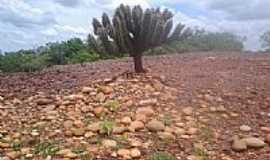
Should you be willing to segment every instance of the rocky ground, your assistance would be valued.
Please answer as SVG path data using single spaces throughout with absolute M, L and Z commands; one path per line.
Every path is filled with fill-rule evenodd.
M 115 60 L 104 61 L 85 65 L 59 66 L 38 73 L 0 74 L 0 159 L 88 159 L 132 159 L 169 160 L 173 159 L 186 160 L 270 160 L 270 56 L 265 54 L 254 55 L 245 53 L 191 53 L 189 54 L 146 57 L 145 62 L 148 73 L 144 75 L 128 74 L 132 67 L 131 59 Z

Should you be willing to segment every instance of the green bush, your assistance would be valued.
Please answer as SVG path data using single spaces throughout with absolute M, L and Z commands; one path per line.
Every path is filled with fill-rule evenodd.
M 42 70 L 43 68 L 47 67 L 48 64 L 47 63 L 48 56 L 46 55 L 35 55 L 31 54 L 33 55 L 24 55 L 23 62 L 22 60 L 21 66 L 21 70 L 25 72 L 30 72 Z
M 0 70 L 4 72 L 29 72 L 41 70 L 47 66 L 46 62 L 48 57 L 45 55 L 38 55 L 30 53 L 31 54 L 21 53 L 10 53 L 4 56 L 1 56 L 0 63 Z
M 158 153 L 154 153 L 150 158 L 150 160 L 176 160 L 176 158 L 170 154 L 169 153 L 161 152 L 156 152 Z
M 265 52 L 270 52 L 270 30 L 268 31 L 267 31 L 261 35 L 260 40 L 262 44 L 262 48 L 265 49 Z
M 79 51 L 78 53 L 73 54 L 69 57 L 67 59 L 68 63 L 71 64 L 81 63 L 90 62 L 96 61 L 100 59 L 100 58 L 99 54 L 98 54 L 94 52 L 90 52 L 90 53 L 85 50 L 81 50 L 83 51 Z

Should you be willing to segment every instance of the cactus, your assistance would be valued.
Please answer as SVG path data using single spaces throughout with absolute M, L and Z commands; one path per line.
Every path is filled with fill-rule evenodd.
M 166 8 L 163 12 L 158 8 L 147 9 L 144 11 L 139 5 L 132 8 L 126 5 L 121 4 L 116 10 L 111 22 L 109 16 L 105 13 L 103 13 L 101 23 L 98 19 L 94 18 L 93 21 L 94 34 L 96 35 L 101 42 L 102 46 L 108 54 L 128 53 L 134 58 L 135 70 L 137 72 L 144 72 L 142 62 L 142 58 L 143 52 L 151 48 L 176 40 L 180 40 L 186 38 L 191 34 L 189 29 L 184 30 L 185 26 L 181 24 L 178 24 L 172 34 L 171 32 L 173 27 L 173 14 Z M 90 34 L 88 42 L 93 46 L 97 46 L 94 38 Z

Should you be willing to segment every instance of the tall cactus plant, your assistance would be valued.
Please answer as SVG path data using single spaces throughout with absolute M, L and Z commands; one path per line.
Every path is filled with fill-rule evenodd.
M 102 22 L 95 18 L 93 20 L 93 24 L 94 34 L 97 36 L 98 40 L 102 42 L 102 46 L 108 54 L 127 53 L 134 58 L 134 63 L 136 73 L 144 72 L 143 64 L 142 59 L 143 52 L 153 47 L 155 47 L 174 40 L 179 40 L 183 38 L 183 36 L 187 36 L 189 35 L 184 25 L 180 24 L 176 26 L 174 31 L 172 33 L 173 23 L 173 15 L 170 11 L 166 9 L 162 12 L 159 8 L 155 9 L 154 8 L 150 9 L 143 10 L 139 5 L 132 8 L 126 5 L 121 4 L 116 10 L 111 21 L 109 17 L 105 12 L 102 16 Z M 97 43 L 93 41 L 93 36 L 89 36 L 89 40 L 95 48 Z

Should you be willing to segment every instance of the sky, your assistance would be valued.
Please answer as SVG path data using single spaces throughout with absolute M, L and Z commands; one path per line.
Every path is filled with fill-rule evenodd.
M 218 32 L 231 32 L 240 36 L 247 38 L 245 45 L 246 49 L 251 50 L 256 50 L 260 48 L 260 43 L 259 38 L 262 33 L 270 29 L 270 0 L 250 0 L 246 1 L 240 0 L 0 0 L 0 49 L 3 51 L 13 51 L 23 49 L 35 48 L 48 42 L 60 41 L 75 37 L 79 37 L 85 39 L 87 35 L 92 32 L 92 27 L 91 23 L 93 17 L 100 18 L 103 12 L 113 15 L 114 9 L 122 3 L 132 6 L 139 4 L 144 8 L 157 7 L 168 8 L 175 14 L 174 19 L 175 24 L 180 22 L 190 27 L 195 27 L 204 28 L 209 31 Z

